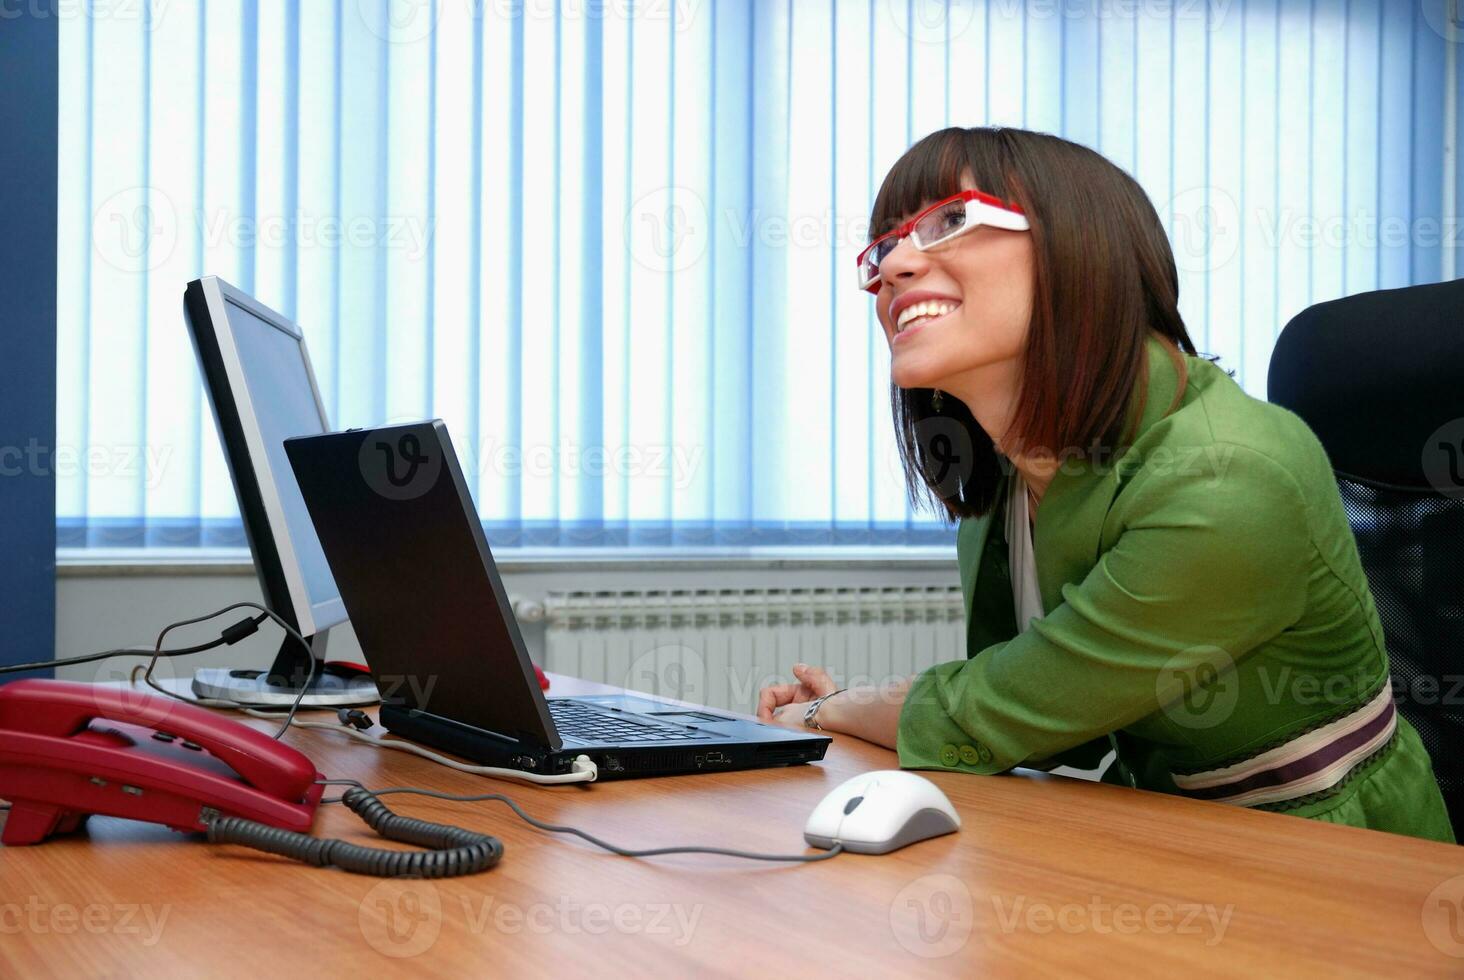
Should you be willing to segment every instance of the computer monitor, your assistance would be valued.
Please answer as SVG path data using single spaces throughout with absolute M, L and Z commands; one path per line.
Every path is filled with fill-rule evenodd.
M 301 330 L 293 322 L 215 276 L 189 282 L 184 293 L 184 308 L 266 605 L 301 633 L 311 646 L 310 654 L 287 635 L 269 671 L 220 668 L 198 670 L 192 683 L 195 695 L 259 705 L 279 705 L 293 703 L 310 674 L 310 656 L 317 661 L 303 704 L 325 706 L 370 703 L 379 699 L 371 679 L 357 671 L 329 669 L 324 661 L 327 631 L 348 617 L 283 447 L 285 438 L 331 431 Z

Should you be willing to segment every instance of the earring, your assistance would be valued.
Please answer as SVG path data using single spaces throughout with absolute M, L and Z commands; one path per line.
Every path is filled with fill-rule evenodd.
M 938 413 L 942 411 L 943 403 L 943 395 L 941 390 L 937 388 L 933 390 L 931 402 L 933 410 Z

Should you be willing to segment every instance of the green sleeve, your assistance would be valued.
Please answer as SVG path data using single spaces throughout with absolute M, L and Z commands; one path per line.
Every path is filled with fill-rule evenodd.
M 900 763 L 905 768 L 948 768 L 980 773 L 1000 773 L 1028 761 L 1043 762 L 1131 724 L 1178 698 L 1203 664 L 1223 667 L 1299 620 L 1304 609 L 1309 538 L 1306 502 L 1296 481 L 1279 463 L 1247 447 L 1234 446 L 1228 466 L 1217 476 L 1179 473 L 1175 467 L 1142 467 L 1117 499 L 1109 519 L 1118 519 L 1121 532 L 1081 582 L 1063 585 L 1061 603 L 1013 639 L 988 646 L 970 659 L 940 664 L 919 675 L 912 684 L 899 720 L 897 746 Z

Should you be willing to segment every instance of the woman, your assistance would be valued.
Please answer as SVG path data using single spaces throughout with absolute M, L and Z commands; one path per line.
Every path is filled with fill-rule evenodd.
M 1222 369 L 1197 354 L 1177 309 L 1177 272 L 1161 223 L 1140 186 L 1097 153 L 1052 136 L 1015 129 L 937 131 L 911 148 L 888 174 L 874 204 L 871 227 L 878 235 L 859 260 L 860 286 L 870 291 L 891 352 L 893 410 L 910 491 L 958 521 L 957 554 L 967 611 L 968 657 L 879 689 L 839 690 L 825 670 L 797 664 L 797 682 L 763 689 L 758 713 L 768 721 L 846 733 L 897 749 L 901 766 L 992 774 L 1020 767 L 1096 766 L 1112 747 L 1117 758 L 1103 778 L 1143 788 L 1446 841 L 1454 839 L 1428 757 L 1414 729 L 1394 711 L 1383 634 L 1327 458 L 1313 434 L 1295 415 L 1246 395 Z

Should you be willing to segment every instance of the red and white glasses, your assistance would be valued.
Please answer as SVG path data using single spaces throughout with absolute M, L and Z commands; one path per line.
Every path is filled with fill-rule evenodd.
M 896 229 L 874 240 L 861 251 L 857 259 L 860 289 L 877 294 L 881 283 L 880 264 L 902 241 L 908 239 L 916 249 L 923 251 L 951 240 L 978 227 L 987 226 L 1014 231 L 1028 231 L 1031 225 L 1020 207 L 977 190 L 966 190 L 936 203 Z

